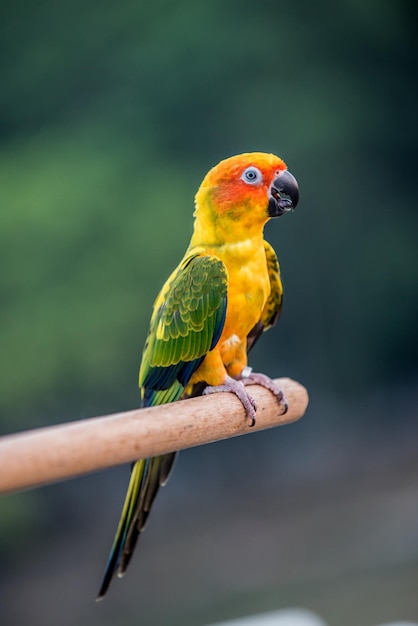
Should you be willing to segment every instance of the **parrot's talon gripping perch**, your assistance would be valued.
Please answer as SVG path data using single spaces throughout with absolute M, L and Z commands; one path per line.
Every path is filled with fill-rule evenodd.
M 229 376 L 226 376 L 224 384 L 215 386 L 208 386 L 203 390 L 203 395 L 207 395 L 220 392 L 232 392 L 240 401 L 245 409 L 249 425 L 249 427 L 253 427 L 256 422 L 256 410 L 257 408 L 255 400 L 248 394 L 244 387 L 244 383 L 240 380 L 238 381 Z
M 244 375 L 242 378 L 242 384 L 245 385 L 257 384 L 267 389 L 273 393 L 276 397 L 279 403 L 282 408 L 282 415 L 286 414 L 288 410 L 288 403 L 281 389 L 277 386 L 275 382 L 267 376 L 261 373 L 254 373 L 252 372 L 248 375 Z

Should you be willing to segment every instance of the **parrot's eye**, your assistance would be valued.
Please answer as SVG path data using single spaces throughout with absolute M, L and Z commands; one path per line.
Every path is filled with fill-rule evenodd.
M 255 167 L 254 166 L 250 166 L 245 170 L 244 171 L 241 177 L 241 178 L 245 183 L 254 185 L 261 182 L 263 177 L 262 176 L 261 172 Z

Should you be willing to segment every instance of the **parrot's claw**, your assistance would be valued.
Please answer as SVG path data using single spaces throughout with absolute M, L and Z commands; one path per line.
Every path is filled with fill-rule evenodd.
M 249 425 L 249 427 L 253 427 L 256 422 L 256 405 L 255 401 L 247 392 L 244 387 L 243 381 L 238 381 L 229 376 L 226 376 L 224 384 L 215 386 L 208 386 L 203 390 L 203 395 L 207 395 L 219 392 L 233 392 L 241 402 L 246 412 Z
M 254 373 L 250 371 L 247 375 L 243 374 L 242 383 L 245 385 L 257 384 L 267 389 L 273 393 L 276 397 L 280 405 L 283 409 L 282 411 L 282 415 L 286 414 L 288 410 L 288 404 L 286 399 L 281 389 L 277 386 L 275 382 L 267 376 L 261 373 Z

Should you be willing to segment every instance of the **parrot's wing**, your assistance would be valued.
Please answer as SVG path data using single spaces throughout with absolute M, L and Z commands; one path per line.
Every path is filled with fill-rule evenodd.
M 139 376 L 139 384 L 142 390 L 144 406 L 166 403 L 177 399 L 208 352 L 214 348 L 220 337 L 224 326 L 227 304 L 227 271 L 222 261 L 214 256 L 195 254 L 186 257 L 175 273 L 167 283 L 157 300 L 151 321 L 149 334 L 145 346 Z
M 279 319 L 281 313 L 283 300 L 283 288 L 280 273 L 280 269 L 278 260 L 274 250 L 268 242 L 264 240 L 264 246 L 266 255 L 267 265 L 271 289 L 269 296 L 262 312 L 260 319 L 247 336 L 247 352 L 251 349 L 263 332 L 275 325 Z
M 187 256 L 167 282 L 156 301 L 149 334 L 144 349 L 139 378 L 143 406 L 151 406 L 171 402 L 179 399 L 190 379 L 208 352 L 214 348 L 220 338 L 224 325 L 227 303 L 227 272 L 223 262 L 213 256 L 203 255 L 194 253 Z M 129 563 L 139 536 L 144 527 L 158 489 L 167 481 L 176 453 L 140 460 L 134 463 L 122 513 L 110 553 L 98 599 L 104 596 L 116 570 L 119 576 L 123 575 Z

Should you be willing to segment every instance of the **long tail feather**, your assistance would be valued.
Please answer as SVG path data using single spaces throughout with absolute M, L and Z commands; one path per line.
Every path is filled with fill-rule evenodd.
M 104 597 L 115 574 L 122 577 L 127 569 L 140 534 L 144 529 L 155 498 L 160 487 L 165 485 L 171 472 L 177 453 L 171 453 L 166 455 L 140 460 L 133 464 L 130 480 L 121 516 L 109 555 L 102 582 L 97 599 L 100 600 Z M 175 379 L 169 388 L 156 390 L 142 387 L 141 392 L 142 397 L 141 406 L 153 406 L 173 402 L 179 399 L 183 393 L 184 386 Z
M 97 599 L 98 600 L 103 598 L 115 573 L 119 561 L 125 545 L 126 540 L 133 518 L 141 492 L 141 487 L 144 482 L 146 466 L 147 460 L 141 459 L 134 464 L 132 470 L 129 484 L 122 512 L 114 539 L 110 552 L 103 579 Z
M 106 593 L 112 579 L 116 572 L 119 577 L 123 576 L 130 561 L 139 536 L 144 529 L 153 503 L 160 486 L 164 485 L 167 481 L 177 453 L 173 453 L 157 457 L 139 460 L 133 465 L 129 484 L 121 516 L 111 549 L 97 600 L 102 599 Z

